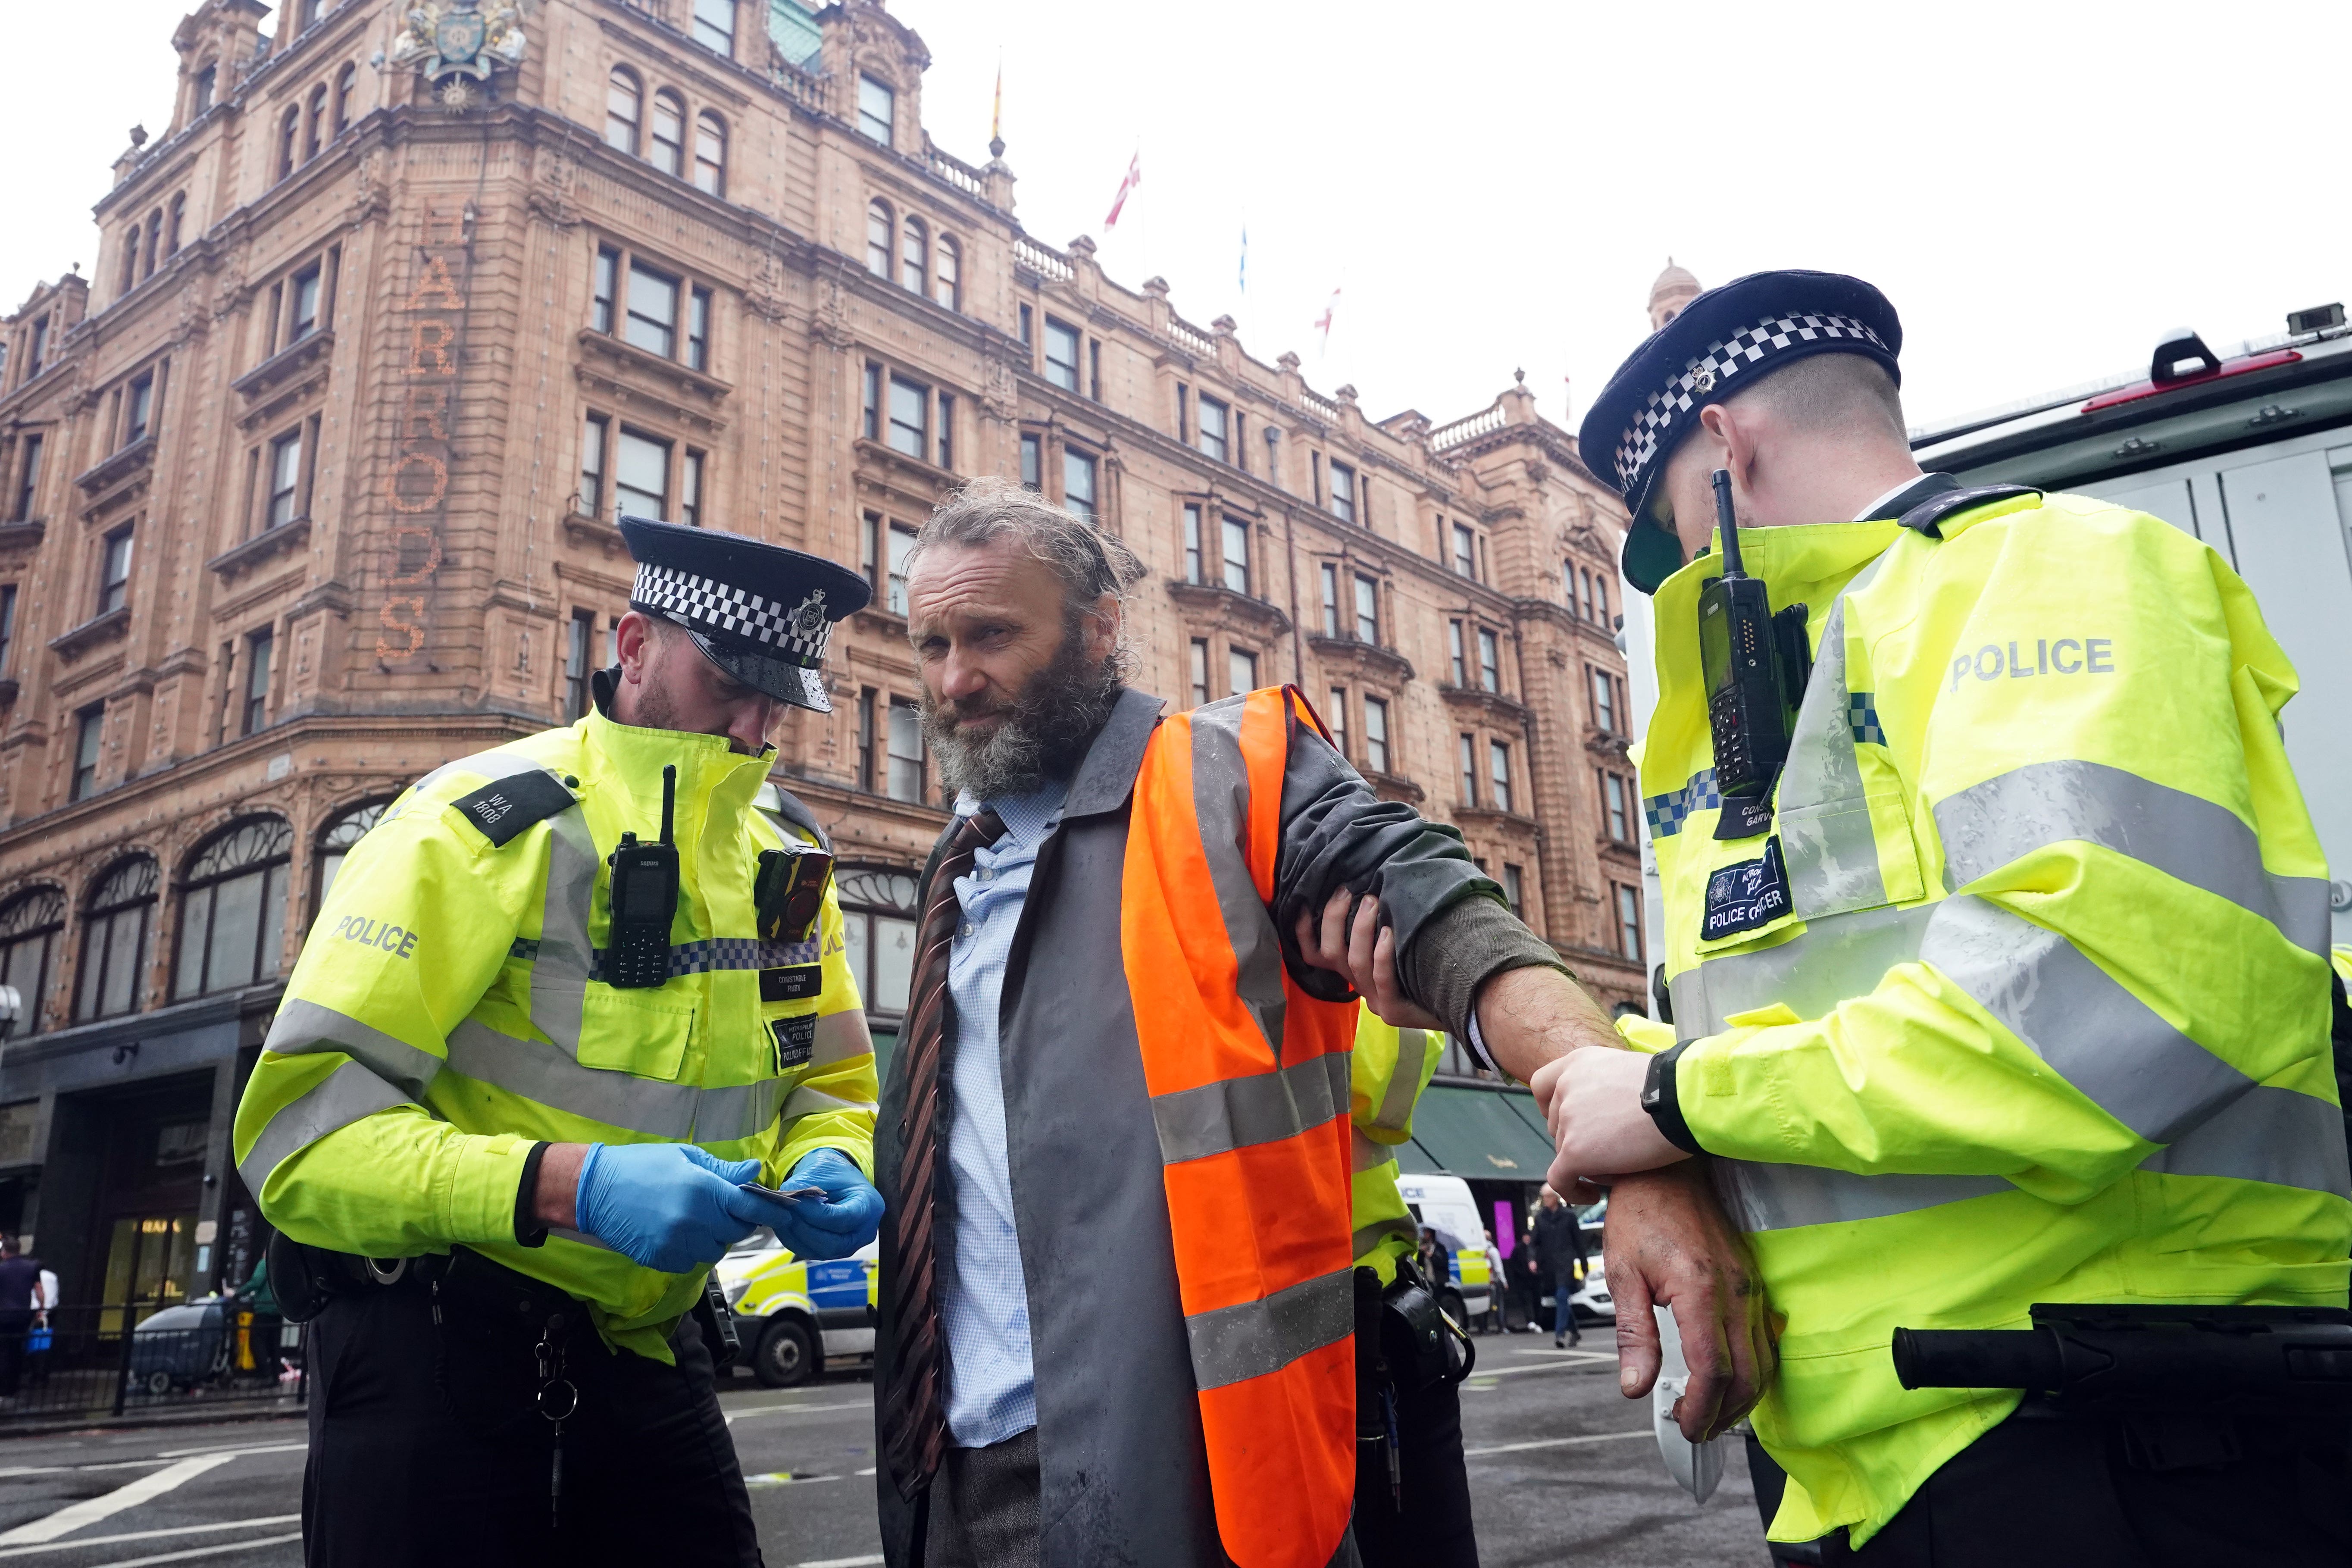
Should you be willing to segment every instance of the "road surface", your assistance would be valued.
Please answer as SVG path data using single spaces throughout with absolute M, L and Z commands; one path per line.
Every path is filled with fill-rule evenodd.
M 1712 1501 L 1697 1507 L 1665 1476 L 1647 1428 L 1647 1407 L 1620 1399 L 1606 1339 L 1588 1337 L 1585 1351 L 1555 1352 L 1541 1334 L 1481 1337 L 1478 1371 L 1464 1392 L 1466 1447 L 1485 1568 L 1566 1563 L 1602 1568 L 1761 1568 L 1767 1561 L 1743 1463 L 1737 1456 Z M 137 1568 L 185 1562 L 205 1568 L 291 1568 L 299 1563 L 299 1489 L 307 1436 L 299 1420 L 0 1438 L 0 1568 Z M 872 1390 L 863 1376 L 835 1376 L 793 1391 L 762 1391 L 743 1377 L 723 1397 L 772 1568 L 858 1568 L 881 1563 L 874 1519 Z

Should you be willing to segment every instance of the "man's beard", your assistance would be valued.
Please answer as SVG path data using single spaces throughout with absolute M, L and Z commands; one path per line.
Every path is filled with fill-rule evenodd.
M 947 795 L 967 794 L 980 801 L 1017 797 L 1035 792 L 1048 781 L 1070 778 L 1123 690 L 1113 659 L 1087 655 L 1084 623 L 1069 626 L 1053 660 L 1036 671 L 1010 700 L 938 700 L 926 691 L 920 708 L 925 741 L 937 759 Z M 998 716 L 993 731 L 983 734 L 967 728 L 969 721 L 984 715 Z

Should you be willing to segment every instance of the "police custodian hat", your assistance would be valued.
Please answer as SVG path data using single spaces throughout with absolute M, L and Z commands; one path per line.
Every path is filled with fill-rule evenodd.
M 638 567 L 630 595 L 631 607 L 685 627 L 706 657 L 737 680 L 782 700 L 822 713 L 832 711 L 820 670 L 835 624 L 867 605 L 871 588 L 860 575 L 826 559 L 719 531 L 622 516 L 618 527 Z
M 1698 412 L 1755 384 L 1764 374 L 1817 353 L 1853 353 L 1876 360 L 1900 384 L 1901 323 L 1892 305 L 1875 287 L 1853 277 L 1811 270 L 1787 270 L 1753 274 L 1694 297 L 1676 318 L 1651 337 L 1622 363 L 1592 405 L 1580 430 L 1580 445 L 1589 467 L 1620 489 L 1633 516 L 1621 561 L 1625 578 L 1646 594 L 1683 564 L 1681 547 L 1671 529 L 1649 510 L 1657 482 L 1680 440 L 1696 427 Z

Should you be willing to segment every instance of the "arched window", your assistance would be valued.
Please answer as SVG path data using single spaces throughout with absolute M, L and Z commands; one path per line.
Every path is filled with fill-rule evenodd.
M 887 204 L 877 199 L 868 203 L 866 263 L 869 272 L 887 280 L 891 277 L 894 226 L 891 210 Z
M 18 990 L 21 1007 L 10 1037 L 18 1037 L 37 1033 L 43 1027 L 50 984 L 55 976 L 67 908 L 64 894 L 53 887 L 25 892 L 0 909 L 0 982 Z
M 186 204 L 184 192 L 174 195 L 170 205 L 167 237 L 167 254 L 175 256 L 184 244 L 183 233 Z
M 353 117 L 356 75 L 356 64 L 346 63 L 336 79 L 335 97 L 334 132 L 338 137 L 350 127 Z
M 686 110 L 683 99 L 674 91 L 665 89 L 654 94 L 649 157 L 652 163 L 663 173 L 675 176 L 682 176 L 684 170 L 684 132 Z
M 903 287 L 919 294 L 926 293 L 929 257 L 927 230 L 921 219 L 910 215 L 905 220 L 902 232 L 900 280 Z
M 698 114 L 696 121 L 695 159 L 693 182 L 698 188 L 715 196 L 723 196 L 727 142 L 727 129 L 723 121 L 715 111 L 706 110 Z
M 139 264 L 141 247 L 141 228 L 135 222 L 126 231 L 122 269 L 120 292 L 128 292 L 139 280 Z
M 328 137 L 329 89 L 322 83 L 315 87 L 310 96 L 304 157 L 305 163 L 316 157 L 321 150 Z
M 299 105 L 289 105 L 283 115 L 279 130 L 278 165 L 278 179 L 282 180 L 289 176 L 295 168 L 301 118 Z
M 845 921 L 845 955 L 869 1016 L 898 1018 L 907 1011 L 914 957 L 917 919 L 917 878 L 901 868 L 846 868 L 838 873 L 836 889 Z
M 163 227 L 164 220 L 163 210 L 160 207 L 150 214 L 145 231 L 145 259 L 142 276 L 152 276 L 162 256 Z
M 951 310 L 961 310 L 960 246 L 950 238 L 941 236 L 936 247 L 936 278 L 934 297 L 938 304 Z
M 191 863 L 183 887 L 178 952 L 173 993 L 175 1000 L 249 985 L 280 973 L 292 830 L 283 819 L 272 816 L 251 819 L 234 826 L 209 840 Z
M 153 858 L 141 854 L 118 862 L 99 881 L 86 909 L 75 1020 L 87 1021 L 136 1012 L 142 1005 L 153 909 L 159 880 Z
M 611 73 L 608 84 L 607 118 L 604 137 L 607 144 L 633 157 L 637 155 L 639 129 L 642 112 L 642 87 L 635 75 L 625 68 L 615 67 Z
M 350 850 L 380 821 L 390 802 L 378 801 L 355 806 L 332 821 L 320 837 L 317 855 L 318 880 L 313 910 L 321 906 Z

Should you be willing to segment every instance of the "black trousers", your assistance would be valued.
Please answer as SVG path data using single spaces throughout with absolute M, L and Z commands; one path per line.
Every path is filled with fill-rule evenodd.
M 29 1310 L 0 1312 L 0 1397 L 13 1397 L 20 1392 L 25 1359 L 26 1340 L 33 1316 Z
M 712 1361 L 690 1316 L 671 1338 L 677 1366 L 604 1349 L 580 1313 L 562 1335 L 566 1375 L 579 1387 L 578 1412 L 563 1429 L 561 1523 L 551 1519 L 551 1426 L 536 1412 L 535 1332 L 519 1334 L 511 1324 L 468 1322 L 456 1310 L 437 1331 L 425 1292 L 408 1286 L 350 1288 L 330 1303 L 310 1330 L 310 1446 L 301 1512 L 309 1568 L 410 1568 L 535 1564 L 758 1568 L 761 1561 L 745 1484 L 714 1390 Z
M 2218 1564 L 2261 1564 L 2264 1568 L 2340 1568 L 2352 1559 L 2352 1468 L 2347 1468 L 2347 1423 L 2237 1421 L 2231 1431 L 2237 1458 L 2164 1469 L 2150 1468 L 2147 1447 L 2119 1421 L 2052 1420 L 2021 1415 L 2000 1425 L 1937 1470 L 1881 1532 L 1854 1551 L 1841 1530 L 1820 1543 L 1820 1562 L 1862 1568 L 2211 1568 Z
M 1402 1510 L 1399 1510 L 1390 1482 L 1384 1451 L 1373 1446 L 1360 1445 L 1354 1513 L 1355 1534 L 1363 1568 L 1476 1568 L 1478 1561 L 1466 1474 L 1458 1385 L 1442 1382 L 1426 1391 L 1400 1397 L 1398 1413 Z

